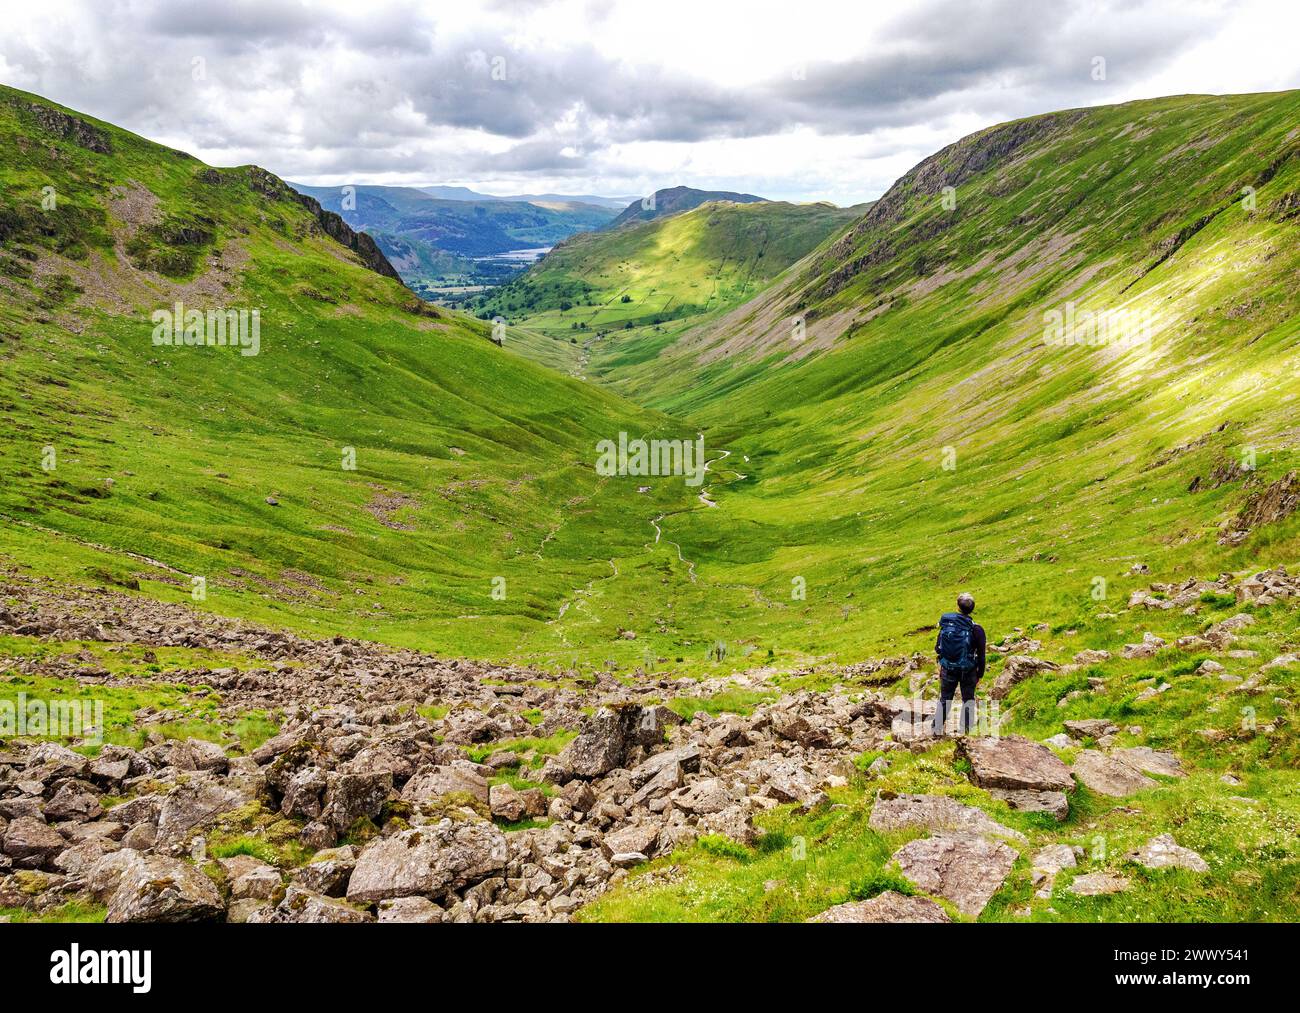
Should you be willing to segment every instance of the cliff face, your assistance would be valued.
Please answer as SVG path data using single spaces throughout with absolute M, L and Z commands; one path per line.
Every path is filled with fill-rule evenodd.
M 315 216 L 322 232 L 357 254 L 365 266 L 379 274 L 400 281 L 400 276 L 368 233 L 355 231 L 339 214 L 324 209 L 316 199 L 297 192 L 274 174 L 257 166 L 249 166 L 250 185 L 259 192 L 275 200 L 291 200 L 301 205 Z

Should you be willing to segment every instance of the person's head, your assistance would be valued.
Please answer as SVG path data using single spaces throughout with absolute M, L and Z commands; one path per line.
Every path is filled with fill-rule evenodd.
M 965 615 L 971 615 L 975 608 L 975 601 L 972 595 L 967 592 L 962 592 L 957 599 L 957 604 L 961 613 Z

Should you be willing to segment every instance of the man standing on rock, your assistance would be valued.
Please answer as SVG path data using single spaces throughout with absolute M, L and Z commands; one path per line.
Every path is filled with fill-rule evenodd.
M 940 619 L 935 649 L 940 668 L 940 696 L 934 720 L 935 735 L 943 735 L 949 709 L 958 684 L 962 694 L 962 712 L 960 726 L 963 733 L 974 727 L 976 714 L 975 689 L 985 670 L 986 652 L 986 635 L 984 629 L 970 618 L 975 608 L 975 601 L 971 594 L 964 592 L 957 597 L 958 612 L 944 614 Z

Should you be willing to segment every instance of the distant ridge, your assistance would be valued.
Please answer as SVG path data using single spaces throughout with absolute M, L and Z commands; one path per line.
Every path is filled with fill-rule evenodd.
M 657 190 L 648 198 L 640 198 L 630 203 L 606 228 L 615 229 L 636 222 L 655 220 L 691 210 L 707 202 L 716 201 L 726 201 L 739 204 L 762 202 L 767 199 L 756 195 L 725 191 L 705 191 L 683 186 Z

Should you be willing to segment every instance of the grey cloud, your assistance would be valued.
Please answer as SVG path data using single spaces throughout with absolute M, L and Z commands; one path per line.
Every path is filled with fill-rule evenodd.
M 824 135 L 864 135 L 917 124 L 935 129 L 959 115 L 990 121 L 1104 100 L 1108 93 L 1088 78 L 1092 56 L 1105 56 L 1112 81 L 1141 81 L 1224 23 L 1230 9 L 1190 10 L 1177 19 L 1154 0 L 1042 3 L 1025 0 L 932 0 L 891 17 L 884 45 L 842 61 L 810 59 L 803 80 L 775 66 L 757 86 L 727 87 L 694 75 L 617 57 L 580 38 L 561 46 L 535 47 L 510 31 L 522 5 L 514 0 L 487 3 L 477 17 L 452 5 L 407 2 L 334 9 L 281 0 L 217 4 L 155 3 L 84 3 L 76 31 L 52 33 L 34 43 L 17 31 L 0 38 L 0 60 L 19 85 L 145 134 L 243 160 L 254 160 L 294 179 L 313 175 L 422 174 L 431 181 L 487 175 L 641 179 L 647 175 L 639 165 L 611 165 L 610 146 L 653 140 L 691 144 L 779 135 L 802 126 Z M 615 0 L 591 0 L 583 14 L 593 24 L 606 18 Z M 194 57 L 205 59 L 206 78 L 195 82 L 191 73 Z M 899 145 L 880 140 L 872 157 L 892 155 Z M 505 81 L 492 78 L 495 58 L 505 59 Z

